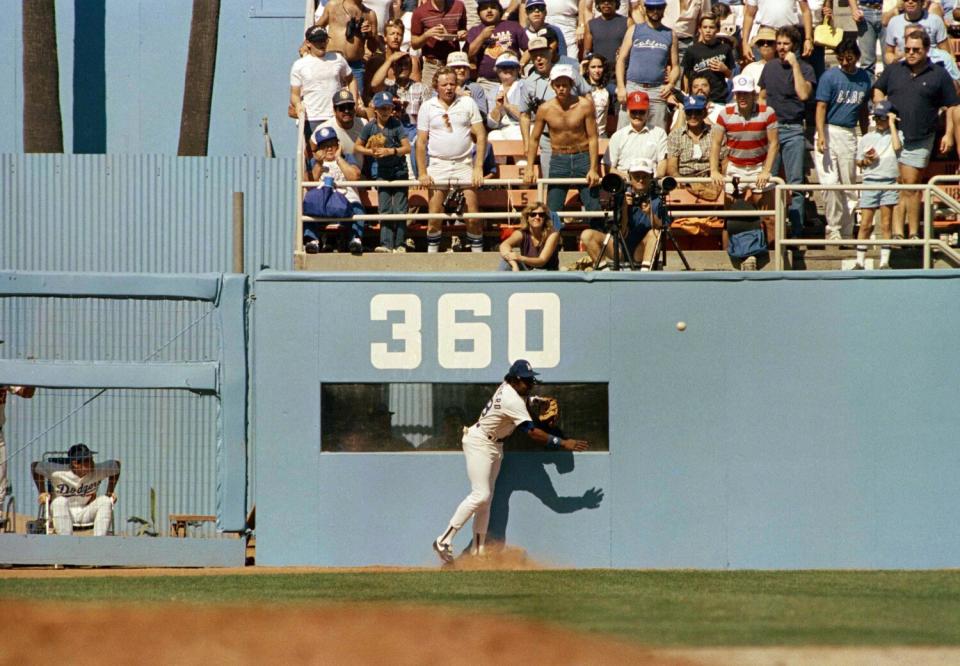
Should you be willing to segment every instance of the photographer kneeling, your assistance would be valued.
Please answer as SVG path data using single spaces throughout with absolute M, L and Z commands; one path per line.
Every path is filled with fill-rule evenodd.
M 669 224 L 669 218 L 657 184 L 653 178 L 656 168 L 655 162 L 650 159 L 639 159 L 629 165 L 628 170 L 629 180 L 623 200 L 623 210 L 621 216 L 621 228 L 629 252 L 635 262 L 639 262 L 641 271 L 648 271 L 652 269 L 663 223 Z M 606 232 L 602 230 L 587 229 L 582 232 L 580 240 L 594 263 L 602 251 L 605 258 L 612 259 L 614 255 L 614 242 L 604 244 Z

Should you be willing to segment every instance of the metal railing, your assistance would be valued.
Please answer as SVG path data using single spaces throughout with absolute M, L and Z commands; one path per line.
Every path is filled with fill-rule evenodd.
M 775 193 L 775 240 L 776 248 L 774 259 L 774 270 L 783 270 L 787 252 L 792 248 L 811 246 L 817 247 L 846 246 L 853 244 L 871 246 L 903 247 L 920 246 L 923 251 L 923 269 L 932 268 L 932 252 L 935 248 L 960 267 L 960 255 L 949 244 L 933 237 L 933 195 L 940 199 L 960 215 L 960 203 L 936 185 L 941 182 L 960 182 L 960 176 L 934 176 L 927 184 L 872 184 L 864 183 L 827 185 L 795 184 L 778 184 Z M 859 191 L 873 191 L 877 190 L 916 191 L 922 192 L 923 208 L 923 238 L 875 239 L 851 239 L 829 240 L 822 238 L 786 238 L 788 198 L 792 192 Z

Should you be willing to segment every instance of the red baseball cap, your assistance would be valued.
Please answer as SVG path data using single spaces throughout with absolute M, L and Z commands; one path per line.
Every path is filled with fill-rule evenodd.
M 649 98 L 646 92 L 638 91 L 634 91 L 629 94 L 627 98 L 626 106 L 628 110 L 649 110 Z

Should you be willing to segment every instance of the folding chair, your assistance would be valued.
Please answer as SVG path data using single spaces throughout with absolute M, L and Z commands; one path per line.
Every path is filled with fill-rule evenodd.
M 0 507 L 0 533 L 9 532 L 16 532 L 16 507 L 15 498 L 12 492 L 12 486 L 8 486 L 6 496 L 2 507 Z

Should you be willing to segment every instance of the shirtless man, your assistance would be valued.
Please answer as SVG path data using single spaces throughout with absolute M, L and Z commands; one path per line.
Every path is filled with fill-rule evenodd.
M 595 211 L 600 210 L 599 201 L 598 131 L 592 98 L 588 95 L 578 97 L 571 94 L 575 81 L 575 71 L 571 65 L 559 64 L 551 67 L 550 78 L 555 97 L 542 103 L 536 113 L 533 131 L 527 146 L 527 164 L 534 164 L 540 139 L 545 127 L 549 129 L 552 154 L 547 178 L 586 178 L 587 184 L 578 187 L 584 210 Z M 548 185 L 547 203 L 550 210 L 558 211 L 564 208 L 568 185 Z M 530 186 L 537 180 L 533 169 L 525 171 L 525 182 Z
M 358 0 L 329 0 L 322 16 L 317 20 L 316 25 L 326 28 L 329 35 L 329 43 L 328 50 L 341 53 L 350 66 L 360 94 L 365 100 L 367 97 L 364 78 L 365 66 L 364 58 L 367 50 L 372 53 L 379 50 L 378 22 L 376 13 Z

